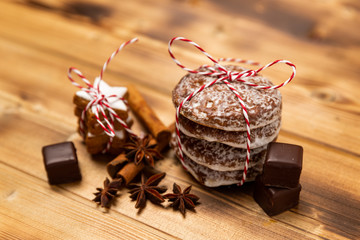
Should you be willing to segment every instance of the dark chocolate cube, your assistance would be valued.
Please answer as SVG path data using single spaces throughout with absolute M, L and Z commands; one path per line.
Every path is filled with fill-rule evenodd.
M 268 145 L 267 153 L 264 165 L 263 172 L 263 181 L 266 186 L 294 188 L 298 186 L 301 172 L 302 168 L 303 150 L 301 146 L 289 144 L 273 142 Z
M 65 142 L 46 146 L 42 147 L 42 151 L 45 167 L 47 173 L 48 179 L 50 184 L 59 184 L 72 182 L 76 181 L 81 180 L 81 175 L 80 170 L 78 165 L 78 161 L 75 148 L 73 142 Z
M 284 188 L 268 187 L 264 185 L 261 179 L 261 176 L 258 176 L 256 179 L 254 194 L 254 199 L 264 211 L 267 215 L 272 216 L 279 214 L 283 212 L 292 208 L 297 205 L 299 201 L 299 197 L 301 189 L 301 184 L 294 188 Z

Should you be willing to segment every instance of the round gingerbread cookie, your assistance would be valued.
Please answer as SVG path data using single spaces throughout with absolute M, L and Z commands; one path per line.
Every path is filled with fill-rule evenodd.
M 180 115 L 179 119 L 180 127 L 180 131 L 184 134 L 190 137 L 201 139 L 205 140 L 209 142 L 217 142 L 225 144 L 233 147 L 238 148 L 246 149 L 247 137 L 247 131 L 227 131 L 219 129 L 213 128 L 198 124 Z M 281 122 L 281 118 L 280 118 L 269 124 L 262 127 L 256 128 L 251 130 L 251 143 L 250 148 L 255 149 L 266 145 L 277 137 L 280 130 Z
M 224 144 L 216 142 L 207 142 L 207 141 L 187 136 L 180 132 L 180 137 L 182 144 L 183 149 L 183 153 L 193 161 L 200 165 L 206 166 L 206 167 L 216 171 L 228 171 L 243 170 L 245 165 L 246 159 L 246 149 L 234 148 Z M 259 160 L 262 160 L 267 148 L 267 145 L 250 150 L 249 169 L 256 165 Z
M 191 100 L 186 102 L 181 109 L 181 114 L 190 120 L 197 123 L 211 128 L 215 128 L 228 131 L 246 131 L 246 123 L 243 114 L 242 108 L 237 97 L 229 88 L 226 84 L 219 82 L 205 89 L 193 96 Z M 276 89 L 268 90 L 257 89 L 237 81 L 231 81 L 232 86 L 238 91 L 246 106 L 250 122 L 250 128 L 253 129 L 265 126 L 279 119 L 281 115 L 281 104 L 282 100 L 280 91 Z M 203 85 L 215 80 L 216 76 L 209 76 L 191 73 L 183 77 L 172 92 L 172 96 L 173 102 L 176 108 L 189 95 Z M 268 79 L 258 74 L 255 76 L 242 79 L 259 85 L 273 86 L 273 83 Z M 239 72 L 247 70 L 238 66 L 225 66 L 227 70 Z M 205 71 L 205 68 L 200 68 L 199 71 Z
M 203 165 L 199 164 L 192 160 L 186 155 L 184 153 L 184 160 L 183 165 L 192 176 L 199 182 L 204 185 L 208 187 L 215 187 L 236 184 L 242 180 L 243 170 L 225 171 L 217 171 L 209 168 Z M 263 154 L 253 167 L 249 168 L 247 172 L 247 178 L 245 182 L 254 181 L 256 176 L 262 173 L 263 163 L 264 157 L 265 159 L 265 154 Z M 179 158 L 179 153 L 177 149 L 178 148 L 174 148 L 176 154 Z
M 215 158 L 208 157 L 212 154 L 206 150 L 207 154 L 206 153 L 207 159 L 201 158 L 203 156 L 195 154 L 195 157 L 189 157 L 187 151 L 183 151 L 183 159 L 182 164 L 187 170 L 197 181 L 206 186 L 211 187 L 216 187 L 220 186 L 236 184 L 240 182 L 242 178 L 243 174 L 243 168 L 239 167 L 239 169 L 231 170 L 227 170 L 225 167 L 221 170 L 216 170 L 212 168 L 212 164 L 208 164 Z M 264 161 L 265 160 L 266 150 L 261 151 L 253 155 L 251 161 L 250 168 L 248 168 L 246 181 L 254 181 L 257 175 L 261 174 Z M 179 149 L 177 145 L 176 138 L 174 133 L 171 140 L 170 144 L 176 155 L 180 160 L 180 154 Z M 191 140 L 188 142 L 183 137 L 184 142 L 183 146 L 187 148 L 189 144 L 193 144 L 196 139 Z M 239 155 L 243 154 L 240 150 L 236 153 L 237 150 L 233 149 L 226 149 L 229 151 Z M 202 142 L 204 143 L 198 142 L 196 148 L 202 145 L 206 146 L 206 141 Z M 228 154 L 227 150 L 224 155 Z M 185 134 L 182 136 L 186 138 Z M 196 159 L 198 155 L 200 158 Z M 190 152 L 194 153 L 191 149 Z M 194 161 L 194 159 L 198 161 Z
M 199 182 L 204 185 L 208 187 L 216 187 L 237 184 L 242 180 L 243 170 L 227 171 L 217 171 L 196 163 L 189 158 L 185 154 L 184 159 L 184 165 L 192 176 Z M 253 167 L 248 169 L 247 174 L 246 182 L 254 181 L 257 175 L 261 174 L 263 165 L 264 164 L 260 161 Z

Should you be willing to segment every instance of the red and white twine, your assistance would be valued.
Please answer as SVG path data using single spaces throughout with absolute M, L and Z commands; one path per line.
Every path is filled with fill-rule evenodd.
M 105 134 L 109 135 L 109 140 L 106 147 L 103 152 L 106 152 L 110 149 L 113 139 L 115 136 L 114 122 L 118 121 L 131 136 L 137 136 L 130 128 L 125 121 L 121 119 L 111 107 L 109 103 L 109 99 L 116 100 L 122 100 L 126 104 L 126 100 L 121 96 L 114 94 L 107 96 L 101 92 L 100 87 L 100 83 L 103 79 L 103 75 L 107 67 L 110 62 L 124 47 L 139 40 L 136 37 L 120 45 L 120 46 L 117 50 L 113 52 L 106 62 L 104 64 L 99 76 L 99 81 L 96 87 L 87 80 L 85 76 L 77 69 L 71 66 L 68 71 L 68 77 L 72 84 L 80 89 L 85 92 L 88 93 L 91 99 L 87 105 L 83 110 L 80 119 L 79 126 L 80 130 L 80 134 L 84 137 L 85 133 L 85 124 L 86 110 L 91 109 L 94 114 L 96 118 L 98 123 L 104 131 Z M 87 87 L 84 87 L 77 83 L 71 76 L 73 71 L 78 77 L 80 77 Z M 103 121 L 101 121 L 100 116 L 103 116 Z M 106 111 L 109 113 L 107 117 Z
M 251 141 L 249 116 L 248 115 L 246 105 L 238 91 L 232 86 L 230 82 L 241 82 L 257 89 L 277 89 L 287 84 L 295 77 L 296 71 L 295 65 L 289 61 L 285 60 L 276 60 L 256 70 L 246 70 L 241 72 L 229 71 L 226 68 L 219 64 L 220 61 L 227 62 L 233 62 L 259 66 L 259 63 L 253 61 L 231 58 L 221 58 L 216 60 L 196 43 L 188 39 L 181 37 L 175 37 L 169 41 L 168 47 L 168 51 L 171 57 L 176 64 L 187 72 L 197 74 L 209 76 L 216 76 L 216 79 L 200 87 L 185 98 L 183 100 L 176 109 L 176 137 L 181 161 L 185 168 L 183 152 L 183 148 L 180 137 L 179 125 L 179 115 L 184 104 L 192 99 L 192 97 L 207 88 L 217 83 L 225 83 L 231 91 L 236 95 L 242 108 L 242 112 L 244 116 L 246 124 L 247 138 L 246 147 L 247 149 L 246 160 L 241 181 L 237 184 L 240 186 L 243 185 L 246 179 L 250 157 L 250 147 Z M 214 67 L 206 65 L 202 65 L 208 70 L 204 71 L 200 71 L 187 68 L 177 60 L 171 50 L 171 47 L 174 41 L 181 41 L 186 42 L 194 46 L 206 56 L 214 63 Z M 278 63 L 284 63 L 292 68 L 292 72 L 289 78 L 281 84 L 273 86 L 268 86 L 260 85 L 244 80 L 244 78 L 254 76 L 263 70 L 264 70 Z

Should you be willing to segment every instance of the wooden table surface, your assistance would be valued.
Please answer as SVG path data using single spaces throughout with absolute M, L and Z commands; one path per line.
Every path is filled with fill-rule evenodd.
M 262 0 L 251 1 L 179 0 L 145 0 L 127 1 L 105 0 L 76 1 L 62 0 L 1 0 L 0 8 L 0 239 L 313 239 L 360 239 L 360 233 L 360 80 L 360 2 L 355 0 L 310 1 Z M 113 86 L 134 83 L 165 124 L 174 122 L 174 110 L 171 100 L 171 91 L 185 72 L 174 64 L 167 53 L 167 43 L 173 36 L 184 36 L 197 42 L 215 57 L 234 57 L 255 60 L 265 64 L 276 59 L 287 59 L 295 63 L 298 71 L 295 80 L 289 85 L 281 89 L 283 96 L 283 122 L 278 141 L 304 146 L 304 160 L 301 178 L 302 189 L 299 206 L 270 219 L 252 198 L 253 183 L 240 187 L 205 188 L 186 173 L 170 151 L 164 160 L 157 162 L 156 169 L 168 172 L 163 184 L 171 188 L 174 181 L 183 187 L 193 184 L 193 192 L 201 198 L 201 204 L 196 207 L 196 213 L 188 211 L 185 218 L 178 212 L 150 204 L 139 214 L 125 189 L 109 212 L 91 202 L 96 187 L 100 187 L 107 174 L 105 168 L 106 160 L 91 158 L 76 131 L 76 118 L 73 114 L 72 97 L 76 89 L 67 78 L 67 69 L 71 66 L 78 67 L 90 80 L 98 75 L 105 60 L 121 43 L 134 37 L 139 37 L 140 41 L 122 52 L 110 65 L 104 79 Z M 72 140 L 76 144 L 83 180 L 77 183 L 52 186 L 48 184 L 40 149 L 45 145 Z M 188 65 L 194 67 L 208 62 L 195 49 L 184 44 L 176 46 L 177 55 Z M 275 67 L 264 74 L 277 82 L 287 78 L 290 70 L 284 67 Z

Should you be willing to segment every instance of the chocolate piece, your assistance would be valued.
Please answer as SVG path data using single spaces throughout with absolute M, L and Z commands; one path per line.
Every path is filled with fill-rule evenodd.
M 48 180 L 50 184 L 59 184 L 72 182 L 76 181 L 81 180 L 81 176 L 76 153 L 76 150 L 72 142 L 65 142 L 46 146 L 42 147 L 42 151 L 46 172 L 47 170 Z
M 269 187 L 265 186 L 262 180 L 262 176 L 258 175 L 256 179 L 254 194 L 254 198 L 256 202 L 257 202 L 267 215 L 272 216 L 279 214 L 283 212 L 292 208 L 298 204 L 299 200 L 299 196 L 301 189 L 301 185 L 299 184 L 294 188 L 283 188 Z
M 263 171 L 263 179 L 264 185 L 268 186 L 279 187 L 294 188 L 298 186 L 301 172 L 302 168 L 303 148 L 301 146 L 289 144 L 281 143 L 277 143 L 273 142 L 268 145 L 267 155 L 265 161 Z

